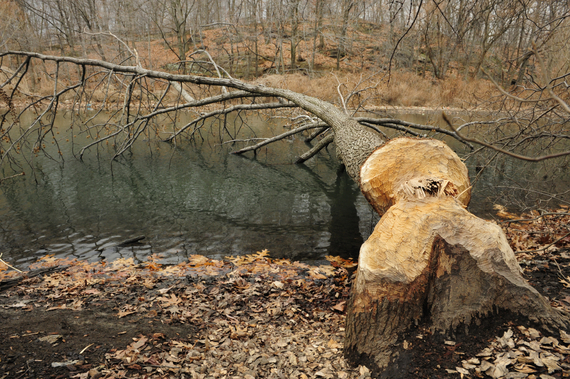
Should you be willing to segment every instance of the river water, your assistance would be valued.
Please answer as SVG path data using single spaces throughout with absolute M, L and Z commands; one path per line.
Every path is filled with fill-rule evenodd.
M 27 169 L 26 176 L 5 181 L 0 186 L 0 249 L 4 259 L 21 268 L 47 254 L 93 260 L 132 257 L 141 261 L 151 254 L 160 254 L 168 264 L 180 262 L 195 253 L 218 259 L 226 256 L 248 254 L 268 248 L 271 256 L 319 263 L 327 254 L 357 258 L 360 245 L 369 235 L 378 219 L 354 183 L 343 173 L 339 173 L 339 163 L 332 148 L 302 165 L 292 164 L 296 157 L 308 148 L 299 138 L 288 139 L 260 150 L 255 156 L 251 153 L 240 156 L 229 154 L 237 146 L 219 143 L 219 127 L 205 128 L 201 137 L 192 141 L 182 140 L 175 146 L 161 142 L 141 141 L 134 145 L 130 153 L 111 163 L 111 150 L 104 147 L 88 152 L 83 161 L 73 158 L 74 144 L 66 141 L 74 131 L 69 128 L 70 120 L 64 117 L 57 120 L 60 145 L 65 161 L 59 162 L 39 156 L 33 163 L 34 170 Z M 529 165 L 507 159 L 500 159 L 482 173 L 474 188 L 470 210 L 481 217 L 492 218 L 494 202 L 506 202 L 515 208 L 536 205 L 538 192 L 561 192 L 568 187 L 567 168 L 561 173 L 548 164 Z M 263 135 L 281 133 L 284 127 L 278 123 L 253 117 L 248 120 L 250 137 L 253 131 Z M 467 161 L 472 179 L 476 176 L 486 157 L 481 156 Z M 433 114 L 399 114 L 400 118 L 415 122 L 428 122 Z M 146 237 L 138 244 L 118 246 L 122 241 L 139 236 Z M 243 126 L 240 121 L 229 119 L 233 129 Z M 462 155 L 463 146 L 449 142 Z M 569 200 L 560 197 L 554 204 Z M 3 167 L 3 177 L 11 171 Z M 524 191 L 512 189 L 524 186 Z

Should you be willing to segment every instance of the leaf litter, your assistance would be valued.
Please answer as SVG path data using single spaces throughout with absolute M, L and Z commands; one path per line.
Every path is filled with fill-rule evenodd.
M 336 257 L 334 267 L 330 265 L 313 266 L 303 263 L 269 258 L 267 250 L 252 255 L 216 260 L 193 254 L 188 261 L 175 266 L 161 265 L 159 256 L 152 256 L 145 262 L 138 264 L 132 258 L 116 260 L 110 263 L 60 259 L 50 256 L 41 259 L 29 269 L 66 265 L 65 271 L 24 280 L 17 286 L 5 291 L 0 300 L 0 307 L 5 309 L 17 306 L 20 312 L 30 312 L 34 310 L 78 312 L 85 310 L 111 309 L 116 320 L 143 324 L 156 319 L 162 325 L 187 325 L 190 333 L 187 337 L 167 338 L 159 332 L 136 335 L 129 344 L 108 349 L 100 363 L 75 359 L 72 371 L 58 365 L 54 370 L 67 370 L 64 377 L 83 378 L 184 378 L 310 378 L 357 378 L 369 376 L 369 371 L 349 367 L 342 356 L 342 342 L 344 335 L 344 306 L 349 295 L 350 283 L 349 272 L 343 265 L 353 270 L 354 262 Z M 64 336 L 45 338 L 64 344 Z M 28 374 L 24 371 L 20 377 L 35 377 L 38 372 Z M 17 373 L 17 367 L 12 367 L 7 377 Z
M 15 286 L 0 293 L 0 315 L 6 320 L 16 314 L 57 314 L 56 318 L 76 314 L 81 318 L 94 312 L 108 317 L 110 327 L 115 326 L 111 344 L 90 339 L 85 333 L 83 345 L 72 345 L 73 333 L 66 334 L 45 324 L 35 331 L 10 329 L 10 323 L 0 329 L 0 337 L 9 342 L 0 347 L 0 379 L 45 377 L 66 378 L 365 378 L 372 375 L 367 366 L 349 367 L 342 356 L 346 304 L 350 290 L 351 273 L 356 269 L 356 263 L 339 257 L 327 257 L 331 265 L 312 266 L 304 263 L 273 259 L 266 250 L 253 254 L 216 260 L 197 255 L 178 265 L 162 265 L 156 254 L 140 264 L 129 258 L 109 262 L 90 262 L 46 256 L 31 266 L 30 270 L 66 267 L 60 271 L 23 279 Z M 570 336 L 562 331 L 554 337 L 529 327 L 507 322 L 501 332 L 470 349 L 464 344 L 448 340 L 428 344 L 425 331 L 403 342 L 405 349 L 420 349 L 424 358 L 410 374 L 402 373 L 402 377 L 474 377 L 543 379 L 570 377 Z M 499 208 L 502 225 L 528 280 L 555 306 L 565 311 L 570 307 L 570 239 L 568 235 L 570 219 L 567 207 L 541 214 L 513 215 Z M 17 341 L 25 341 L 36 349 L 72 349 L 59 353 L 47 352 L 39 359 L 19 359 L 11 350 Z M 22 275 L 0 266 L 0 283 L 18 278 Z

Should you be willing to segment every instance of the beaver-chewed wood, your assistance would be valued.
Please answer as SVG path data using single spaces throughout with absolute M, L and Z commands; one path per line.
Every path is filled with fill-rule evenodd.
M 376 209 L 385 212 L 369 238 L 361 247 L 358 268 L 347 310 L 345 354 L 352 364 L 366 364 L 378 375 L 387 375 L 404 362 L 405 351 L 402 336 L 420 323 L 434 333 L 453 333 L 458 327 L 474 329 L 482 318 L 491 317 L 498 312 L 509 312 L 520 315 L 548 330 L 568 329 L 568 317 L 552 307 L 522 276 L 520 267 L 502 229 L 494 223 L 480 219 L 465 209 L 470 197 L 470 186 L 466 167 L 452 150 L 440 141 L 405 138 L 391 141 L 375 151 L 362 166 L 360 180 L 362 191 Z

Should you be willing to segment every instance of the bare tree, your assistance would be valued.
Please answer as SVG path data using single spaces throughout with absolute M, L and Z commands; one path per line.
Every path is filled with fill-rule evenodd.
M 175 53 L 179 60 L 182 64 L 183 72 L 186 72 L 186 66 L 184 63 L 186 60 L 186 55 L 193 43 L 192 30 L 190 26 L 190 16 L 196 11 L 197 5 L 195 0 L 156 0 L 149 4 L 148 11 L 153 22 L 160 32 L 163 40 L 172 52 Z M 172 43 L 170 37 L 172 32 L 175 37 L 175 44 Z
M 117 103 L 105 124 L 91 124 L 91 115 L 78 127 L 93 138 L 76 152 L 79 158 L 101 144 L 113 141 L 116 159 L 126 152 L 140 136 L 154 135 L 167 141 L 175 141 L 184 134 L 196 136 L 208 118 L 222 116 L 230 112 L 254 111 L 297 107 L 306 112 L 306 122 L 274 138 L 267 138 L 263 143 L 273 143 L 290 135 L 308 130 L 329 131 L 334 137 L 326 137 L 316 144 L 320 148 L 333 141 L 350 177 L 356 181 L 371 204 L 383 216 L 372 235 L 362 246 L 357 274 L 347 313 L 346 355 L 353 364 L 365 363 L 377 373 L 390 372 L 409 354 L 402 344 L 402 336 L 418 323 L 437 333 L 451 333 L 459 327 L 469 327 L 473 330 L 481 318 L 495 320 L 495 311 L 518 314 L 546 329 L 569 328 L 570 320 L 554 308 L 521 277 L 520 269 L 501 229 L 496 225 L 477 218 L 463 208 L 469 201 L 471 188 L 465 165 L 453 151 L 443 143 L 433 139 L 399 138 L 386 142 L 380 127 L 390 127 L 417 134 L 413 130 L 436 130 L 435 126 L 404 123 L 397 120 L 352 116 L 346 105 L 362 88 L 356 88 L 347 94 L 339 87 L 342 109 L 316 98 L 286 90 L 250 84 L 231 78 L 181 75 L 146 69 L 140 65 L 128 66 L 98 60 L 42 55 L 36 52 L 0 52 L 3 66 L 18 56 L 23 61 L 2 84 L 2 98 L 9 108 L 0 118 L 2 165 L 12 165 L 16 176 L 22 147 L 28 146 L 32 155 L 43 152 L 46 140 L 58 140 L 54 117 L 64 96 L 70 96 L 78 112 L 97 83 L 123 82 L 122 101 Z M 532 138 L 562 141 L 568 139 L 567 122 L 570 114 L 564 82 L 569 74 L 550 79 L 545 71 L 541 94 L 549 96 L 543 100 L 526 97 L 528 101 L 537 101 L 535 112 L 546 107 L 565 120 L 564 124 L 536 130 Z M 532 126 L 490 142 L 466 135 L 474 124 L 453 125 L 450 121 L 448 129 L 436 129 L 467 144 L 473 143 L 524 159 L 540 160 L 570 154 L 568 149 L 537 157 L 522 156 L 518 149 L 527 142 Z M 32 60 L 42 60 L 51 68 L 54 81 L 53 93 L 44 97 L 24 96 L 28 104 L 18 113 L 13 101 L 21 89 Z M 207 106 L 186 126 L 164 130 L 157 128 L 151 121 L 160 115 Z M 182 102 L 169 84 L 174 82 L 191 84 L 202 87 L 202 97 Z M 65 85 L 57 76 L 64 66 L 74 66 L 78 76 Z M 525 104 L 524 99 L 503 90 L 506 100 Z M 151 80 L 162 83 L 162 90 L 158 93 L 152 91 L 147 83 Z M 37 112 L 31 121 L 23 122 L 22 117 L 26 111 Z M 263 144 L 257 143 L 251 149 L 259 148 Z M 220 87 L 231 88 L 226 93 Z
M 437 333 L 449 334 L 462 327 L 475 331 L 480 320 L 495 321 L 495 312 L 507 318 L 514 314 L 547 330 L 569 329 L 569 317 L 554 309 L 522 277 L 514 255 L 499 227 L 476 217 L 466 211 L 472 187 L 464 163 L 446 144 L 430 137 L 446 135 L 477 151 L 489 151 L 533 162 L 570 156 L 570 104 L 567 81 L 570 74 L 567 55 L 566 7 L 557 8 L 554 0 L 544 7 L 525 3 L 512 14 L 499 3 L 480 1 L 467 11 L 455 2 L 437 3 L 430 11 L 440 25 L 428 34 L 430 46 L 438 37 L 441 49 L 450 40 L 473 56 L 483 57 L 480 69 L 496 88 L 496 94 L 488 99 L 488 109 L 499 110 L 486 120 L 456 123 L 443 114 L 448 126 L 421 125 L 390 118 L 379 118 L 371 111 L 366 113 L 365 101 L 375 89 L 374 76 L 364 77 L 350 89 L 339 82 L 339 107 L 314 97 L 287 90 L 243 82 L 222 69 L 205 49 L 189 53 L 189 29 L 184 23 L 191 17 L 206 17 L 201 10 L 196 16 L 190 3 L 163 4 L 155 20 L 166 40 L 176 39 L 171 48 L 184 63 L 190 55 L 203 68 L 203 77 L 148 69 L 136 51 L 120 40 L 124 50 L 120 63 L 23 51 L 0 50 L 0 99 L 6 106 L 0 112 L 0 162 L 4 170 L 1 181 L 21 175 L 25 164 L 33 167 L 37 155 L 44 154 L 55 160 L 70 159 L 45 149 L 46 143 L 60 144 L 55 117 L 65 104 L 72 109 L 74 131 L 90 137 L 73 149 L 79 159 L 109 144 L 117 161 L 142 137 L 175 144 L 182 138 L 199 138 L 200 132 L 208 127 L 207 120 L 223 119 L 230 113 L 296 110 L 288 131 L 244 140 L 225 129 L 220 141 L 236 144 L 235 154 L 245 154 L 301 133 L 314 143 L 297 161 L 304 162 L 332 143 L 351 178 L 357 182 L 371 205 L 382 217 L 370 238 L 362 246 L 352 296 L 347 310 L 346 357 L 354 364 L 365 363 L 376 372 L 389 376 L 413 351 L 406 350 L 402 337 L 418 325 Z M 517 61 L 519 82 L 504 87 L 503 73 L 490 59 L 513 35 L 526 40 L 512 60 Z M 415 22 L 411 22 L 429 9 L 392 2 L 394 35 L 399 31 L 398 41 L 411 35 Z M 48 93 L 34 92 L 29 85 L 32 68 L 41 65 L 52 87 Z M 454 25 L 472 16 L 478 5 L 481 23 L 461 32 Z M 81 22 L 77 18 L 68 36 L 66 23 L 49 24 L 61 30 L 59 39 L 76 38 L 74 30 Z M 522 34 L 504 32 L 499 23 L 500 17 L 510 17 Z M 49 14 L 60 10 L 53 8 L 25 8 L 46 23 Z M 278 29 L 278 51 L 283 52 L 287 22 L 285 15 Z M 181 111 L 193 111 L 194 117 L 184 126 L 174 122 Z M 451 55 L 434 64 L 443 78 Z M 415 138 L 387 138 L 387 128 Z M 106 122 L 96 123 L 92 112 L 108 117 Z M 533 35 L 522 37 L 524 30 L 533 30 Z M 231 1 L 234 10 L 243 4 Z
M 347 35 L 348 27 L 350 19 L 351 12 L 355 6 L 356 1 L 350 0 L 343 0 L 341 9 L 342 13 L 342 24 L 338 38 L 336 58 L 336 66 L 337 70 L 340 69 L 340 61 L 343 56 L 347 53 Z

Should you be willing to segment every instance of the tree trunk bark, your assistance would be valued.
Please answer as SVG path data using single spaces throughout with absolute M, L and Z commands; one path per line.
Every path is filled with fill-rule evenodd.
M 351 178 L 359 183 L 363 193 L 377 211 L 384 214 L 370 237 L 361 247 L 358 270 L 347 312 L 345 349 L 347 357 L 352 364 L 365 364 L 379 375 L 389 376 L 405 363 L 406 349 L 406 333 L 419 325 L 434 333 L 456 333 L 460 330 L 473 331 L 484 318 L 493 320 L 498 315 L 517 315 L 544 329 L 569 328 L 568 315 L 551 308 L 547 301 L 522 278 L 520 268 L 502 230 L 495 224 L 480 219 L 464 210 L 470 199 L 470 186 L 466 168 L 457 155 L 441 141 L 426 139 L 402 138 L 394 139 L 385 144 L 379 134 L 362 125 L 330 103 L 288 90 L 245 83 L 236 79 L 174 74 L 148 70 L 140 66 L 124 66 L 96 60 L 44 55 L 36 52 L 0 52 L 0 56 L 21 56 L 61 63 L 67 62 L 82 66 L 98 67 L 118 73 L 183 83 L 235 88 L 252 94 L 284 98 L 318 117 L 333 129 L 336 148 Z M 125 109 L 130 103 L 130 85 L 125 92 Z M 396 372 L 392 377 L 402 377 Z
M 365 364 L 375 375 L 383 377 L 398 377 L 409 356 L 405 335 L 419 325 L 434 333 L 472 332 L 483 318 L 496 317 L 498 313 L 513 312 L 546 329 L 566 329 L 569 324 L 567 316 L 552 308 L 546 300 L 523 279 L 520 268 L 504 234 L 498 225 L 478 218 L 464 209 L 470 198 L 470 188 L 466 168 L 457 155 L 442 142 L 433 140 L 401 138 L 390 141 L 374 152 L 363 165 L 360 174 L 361 189 L 376 210 L 381 211 L 387 209 L 370 237 L 361 247 L 358 269 L 347 309 L 345 355 L 351 364 Z

